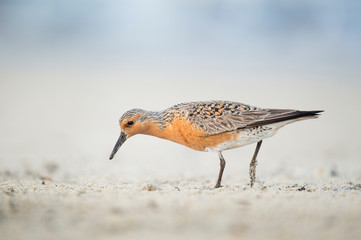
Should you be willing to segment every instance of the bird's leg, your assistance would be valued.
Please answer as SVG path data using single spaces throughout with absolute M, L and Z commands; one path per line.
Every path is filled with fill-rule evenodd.
M 220 165 L 220 169 L 218 178 L 217 182 L 215 186 L 215 188 L 217 188 L 221 187 L 221 182 L 223 173 L 226 163 L 226 162 L 223 157 L 220 151 L 219 153 Z
M 252 159 L 250 165 L 249 173 L 250 179 L 250 185 L 252 188 L 255 181 L 256 177 L 256 173 L 257 159 L 256 159 L 260 148 L 262 143 L 262 140 L 258 142 Z

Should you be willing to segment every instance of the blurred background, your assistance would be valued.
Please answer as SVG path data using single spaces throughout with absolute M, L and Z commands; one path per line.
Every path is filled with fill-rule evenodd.
M 359 140 L 361 116 L 360 112 L 361 68 L 361 2 L 357 0 L 341 1 L 314 0 L 238 1 L 230 0 L 190 1 L 186 0 L 164 1 L 160 0 L 146 1 L 81 0 L 77 1 L 37 0 L 0 0 L 0 170 L 9 172 L 49 174 L 55 169 L 59 176 L 109 176 L 125 181 L 203 177 L 213 182 L 217 176 L 219 161 L 216 154 L 198 152 L 167 141 L 146 136 L 136 136 L 124 144 L 112 162 L 108 157 L 119 135 L 118 119 L 127 110 L 134 108 L 161 110 L 181 102 L 218 99 L 238 101 L 262 107 L 326 110 L 319 119 L 301 122 L 285 127 L 274 137 L 265 141 L 259 155 L 258 175 L 261 180 L 268 177 L 287 176 L 309 180 L 326 180 L 333 176 L 351 180 L 361 178 L 361 148 Z M 255 145 L 224 152 L 227 163 L 224 181 L 232 179 L 245 185 L 248 181 L 248 167 Z

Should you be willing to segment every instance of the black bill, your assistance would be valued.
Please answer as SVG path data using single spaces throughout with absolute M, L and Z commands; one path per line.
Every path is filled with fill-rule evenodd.
M 121 134 L 115 145 L 111 154 L 109 158 L 109 160 L 112 160 L 114 156 L 123 143 L 126 141 L 127 137 L 127 135 L 125 133 L 121 132 Z

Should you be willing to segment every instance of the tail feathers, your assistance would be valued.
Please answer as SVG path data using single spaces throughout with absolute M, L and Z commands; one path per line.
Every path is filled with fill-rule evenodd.
M 290 110 L 270 109 L 266 109 L 269 111 L 269 115 L 263 119 L 258 121 L 256 121 L 246 126 L 248 127 L 252 127 L 265 125 L 292 120 L 296 120 L 294 121 L 300 120 L 313 118 L 317 118 L 323 110 L 307 111 Z
M 320 114 L 320 113 L 325 111 L 322 110 L 316 110 L 312 111 L 296 111 L 294 115 L 295 118 L 308 117 L 312 117 L 316 118 L 321 115 Z M 291 119 L 293 119 L 292 117 Z

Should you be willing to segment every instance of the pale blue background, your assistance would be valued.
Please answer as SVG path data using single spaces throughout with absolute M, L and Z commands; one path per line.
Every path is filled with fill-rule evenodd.
M 292 108 L 307 110 L 327 110 L 318 120 L 301 122 L 287 127 L 272 139 L 265 141 L 260 153 L 258 173 L 261 179 L 273 175 L 291 174 L 308 179 L 319 175 L 327 179 L 331 170 L 337 168 L 344 179 L 361 178 L 360 122 L 361 30 L 361 1 L 290 1 L 286 0 L 268 1 L 97 1 L 1 0 L 0 5 L 0 160 L 2 170 L 34 169 L 44 171 L 43 164 L 54 161 L 63 172 L 79 174 L 114 174 L 125 179 L 203 176 L 213 180 L 218 170 L 217 155 L 197 152 L 165 141 L 139 135 L 125 143 L 112 162 L 106 160 L 119 134 L 117 120 L 125 110 L 136 107 L 152 110 L 160 110 L 180 102 L 215 99 L 234 100 L 263 107 Z M 239 182 L 247 182 L 249 161 L 255 146 L 225 152 L 227 163 L 225 179 L 233 177 Z

